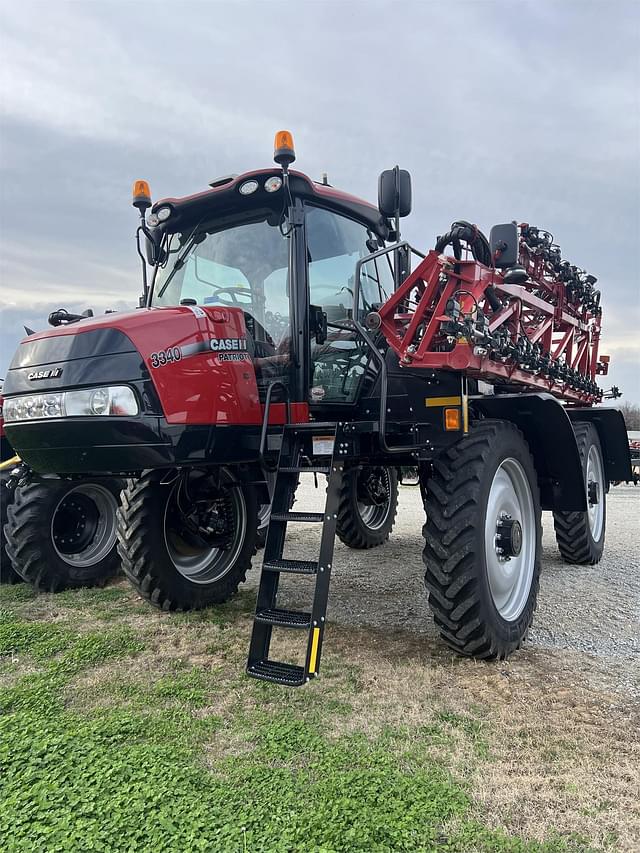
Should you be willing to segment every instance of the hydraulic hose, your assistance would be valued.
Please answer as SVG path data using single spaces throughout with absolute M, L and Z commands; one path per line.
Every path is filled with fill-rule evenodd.
M 489 243 L 487 239 L 477 226 L 465 221 L 457 221 L 452 224 L 450 231 L 438 238 L 435 247 L 436 251 L 442 252 L 446 246 L 451 245 L 456 259 L 460 260 L 462 256 L 462 248 L 461 243 L 465 242 L 469 248 L 475 260 L 489 267 L 494 266 Z
M 486 266 L 494 268 L 494 264 L 489 242 L 486 237 L 476 225 L 461 220 L 452 223 L 450 231 L 438 238 L 435 247 L 435 251 L 442 252 L 448 245 L 452 246 L 456 260 L 460 260 L 462 256 L 462 242 L 466 243 L 474 259 Z M 489 285 L 485 290 L 485 296 L 493 312 L 501 308 L 502 304 L 493 286 Z

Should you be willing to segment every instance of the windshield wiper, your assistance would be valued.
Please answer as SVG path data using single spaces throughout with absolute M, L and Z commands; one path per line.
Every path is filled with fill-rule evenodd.
M 158 293 L 156 297 L 161 298 L 166 290 L 176 272 L 178 272 L 184 265 L 186 261 L 186 257 L 196 243 L 196 232 L 200 225 L 200 221 L 194 228 L 187 240 L 180 255 L 177 257 L 173 268 Z

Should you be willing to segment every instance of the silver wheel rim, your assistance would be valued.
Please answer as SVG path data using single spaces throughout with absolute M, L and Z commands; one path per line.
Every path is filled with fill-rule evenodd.
M 601 538 L 604 522 L 604 476 L 601 455 L 596 445 L 592 444 L 589 449 L 587 460 L 586 482 L 588 501 L 588 511 L 587 511 L 591 535 L 596 542 Z M 597 502 L 592 503 L 589 498 L 589 494 L 592 487 L 591 484 L 594 484 L 597 491 Z
M 271 504 L 261 504 L 258 509 L 258 530 L 261 531 L 265 530 L 268 526 L 270 518 L 271 510 Z
M 242 489 L 234 485 L 232 478 L 227 475 L 226 489 L 231 499 L 234 528 L 232 538 L 228 548 L 211 547 L 197 548 L 185 542 L 176 531 L 171 528 L 168 522 L 168 514 L 171 503 L 176 497 L 179 482 L 174 483 L 165 507 L 163 530 L 167 553 L 177 571 L 186 579 L 193 583 L 205 585 L 219 581 L 230 572 L 236 562 L 244 543 L 247 529 L 247 507 Z
M 519 462 L 511 457 L 501 463 L 495 474 L 489 491 L 485 521 L 485 552 L 489 587 L 494 604 L 500 615 L 506 621 L 515 621 L 524 610 L 529 597 L 533 578 L 537 544 L 535 508 L 528 478 Z M 506 519 L 508 523 L 517 522 L 521 530 L 521 546 L 518 554 L 507 556 L 499 546 L 498 528 Z
M 97 564 L 107 557 L 115 546 L 117 537 L 116 524 L 117 500 L 111 491 L 102 485 L 93 484 L 81 484 L 69 490 L 58 503 L 52 516 L 50 527 L 51 540 L 58 557 L 68 565 L 78 568 L 87 568 Z M 56 529 L 56 517 L 61 511 L 66 511 L 74 502 L 74 497 L 80 497 L 82 502 L 90 501 L 97 515 L 97 521 L 95 531 L 86 546 L 76 553 L 72 553 L 64 546 L 69 544 L 64 535 L 60 536 Z M 80 508 L 76 511 L 81 515 L 83 510 Z
M 388 499 L 383 505 L 371 505 L 357 500 L 358 513 L 363 523 L 369 530 L 376 531 L 382 528 L 385 524 L 389 516 L 391 509 L 391 484 L 388 470 L 384 469 L 384 478 Z M 358 477 L 362 474 L 361 470 L 358 474 Z
M 271 512 L 271 503 L 258 505 L 258 531 L 261 532 L 267 528 L 269 524 Z M 276 473 L 274 472 L 265 472 L 265 480 L 266 480 L 271 498 L 275 489 Z

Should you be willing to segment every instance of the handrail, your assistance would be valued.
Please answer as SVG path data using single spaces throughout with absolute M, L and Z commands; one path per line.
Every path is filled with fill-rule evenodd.
M 261 430 L 259 450 L 259 459 L 260 463 L 265 469 L 269 470 L 266 459 L 266 448 L 270 409 L 273 390 L 279 385 L 285 392 L 287 411 L 287 423 L 292 423 L 292 413 L 290 397 L 288 388 L 282 380 L 274 380 L 269 384 L 265 398 L 265 406 Z
M 408 242 L 404 241 L 378 250 L 360 259 L 356 265 L 353 299 L 352 322 L 355 329 L 370 349 L 380 368 L 380 408 L 378 424 L 379 441 L 384 452 L 391 454 L 401 453 L 416 450 L 417 444 L 391 446 L 387 443 L 386 434 L 386 425 L 388 390 L 388 372 L 385 357 L 379 350 L 370 334 L 360 322 L 358 318 L 361 286 L 361 269 L 363 265 L 379 257 L 406 247 L 409 251 L 424 257 L 421 253 L 411 247 Z

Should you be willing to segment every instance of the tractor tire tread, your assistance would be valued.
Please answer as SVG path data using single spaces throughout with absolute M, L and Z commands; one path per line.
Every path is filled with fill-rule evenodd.
M 442 453 L 435 461 L 425 489 L 425 504 L 426 520 L 422 530 L 425 541 L 423 555 L 428 602 L 442 637 L 453 650 L 462 655 L 483 659 L 504 659 L 521 645 L 521 637 L 513 636 L 509 640 L 499 639 L 483 613 L 478 577 L 474 568 L 474 534 L 479 518 L 483 517 L 480 499 L 482 472 L 492 451 L 502 440 L 517 433 L 527 451 L 528 447 L 521 432 L 513 425 L 503 421 L 485 420 L 473 425 L 468 436 Z M 539 586 L 539 552 L 532 582 L 531 606 L 525 617 L 525 633 L 530 628 Z M 538 489 L 535 481 L 530 483 L 532 491 Z
M 564 561 L 570 564 L 581 565 L 594 565 L 600 561 L 603 549 L 595 544 L 591 535 L 588 516 L 588 512 L 570 512 L 554 511 L 553 515 L 556 540 L 560 553 Z M 572 423 L 580 457 L 583 464 L 588 451 L 588 445 L 589 439 L 595 429 L 591 423 L 582 421 Z M 602 500 L 606 499 L 603 493 Z
M 4 527 L 6 541 L 5 550 L 13 569 L 18 576 L 39 591 L 53 593 L 68 589 L 92 586 L 101 587 L 119 571 L 118 555 L 115 548 L 99 562 L 100 568 L 97 574 L 93 565 L 83 577 L 71 578 L 65 565 L 57 565 L 58 556 L 54 553 L 49 555 L 45 549 L 51 544 L 43 537 L 43 515 L 47 516 L 51 508 L 51 500 L 47 490 L 52 488 L 51 481 L 43 481 L 33 476 L 24 483 L 20 483 L 15 489 L 12 502 L 7 509 L 7 522 Z M 51 518 L 47 518 L 44 530 L 50 531 Z
M 117 515 L 118 550 L 124 574 L 140 595 L 155 607 L 165 612 L 181 612 L 226 602 L 235 594 L 240 583 L 245 581 L 247 572 L 251 567 L 251 557 L 256 550 L 254 545 L 243 561 L 239 561 L 235 568 L 217 582 L 214 590 L 203 590 L 201 600 L 181 601 L 167 592 L 162 580 L 154 571 L 154 563 L 151 542 L 154 535 L 154 514 L 152 504 L 145 498 L 157 484 L 157 472 L 150 469 L 134 480 L 127 480 Z
M 357 479 L 358 467 L 345 471 L 340 491 L 337 518 L 336 533 L 342 543 L 353 549 L 365 550 L 380 546 L 388 540 L 396 520 L 398 501 L 398 476 L 395 468 L 389 468 L 391 483 L 391 510 L 383 526 L 378 530 L 369 530 L 358 516 L 354 491 L 357 486 Z

